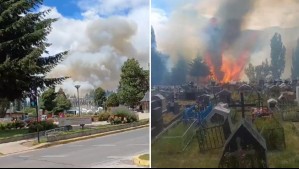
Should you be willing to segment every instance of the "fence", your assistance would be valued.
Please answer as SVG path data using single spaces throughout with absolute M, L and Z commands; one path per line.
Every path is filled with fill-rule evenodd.
M 181 121 L 179 121 L 172 126 L 172 128 L 165 132 L 165 134 L 155 143 L 160 144 L 160 148 L 159 151 L 163 152 L 172 153 L 176 153 L 183 152 L 191 142 L 195 134 L 196 126 L 196 122 L 195 120 L 191 123 L 187 123 L 189 124 L 184 123 Z
M 117 125 L 108 126 L 101 128 L 95 129 L 91 129 L 72 131 L 68 133 L 69 132 L 61 132 L 56 135 L 48 135 L 47 140 L 49 142 L 57 141 L 62 140 L 68 139 L 85 136 L 91 135 L 98 134 L 111 131 L 125 129 L 127 128 L 139 126 L 148 124 L 148 121 L 144 121 L 146 120 L 132 123 Z
M 38 135 L 38 133 L 29 133 L 31 134 L 26 134 L 18 136 L 9 137 L 9 138 L 0 139 L 0 144 L 12 142 L 19 141 L 23 140 L 36 138 Z M 45 133 L 46 132 L 42 131 L 40 132 L 39 133 L 39 134 L 41 137 L 45 135 Z
M 199 127 L 197 131 L 196 132 L 199 148 L 201 152 L 209 150 L 222 148 L 224 146 L 226 139 L 225 140 L 225 135 L 223 127 L 225 125 L 218 125 L 220 126 L 216 126 L 208 128 Z

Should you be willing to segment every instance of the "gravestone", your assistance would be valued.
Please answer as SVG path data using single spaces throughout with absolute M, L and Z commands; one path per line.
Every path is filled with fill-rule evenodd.
M 252 94 L 253 90 L 253 89 L 250 85 L 246 84 L 241 85 L 238 89 L 238 92 L 241 93 L 243 93 L 245 97 L 246 97 Z
M 162 108 L 160 107 L 161 103 L 160 104 L 161 100 L 155 100 L 151 102 L 151 128 L 152 132 L 151 133 L 153 137 L 157 136 L 163 129 L 163 123 L 162 112 Z
M 179 106 L 178 102 L 168 102 L 167 108 L 167 112 L 172 112 L 174 114 L 178 114 L 179 112 Z
M 243 119 L 240 124 L 237 128 L 230 136 L 227 140 L 225 144 L 224 148 L 219 164 L 219 168 L 268 168 L 267 156 L 266 153 L 267 151 L 266 142 L 259 132 L 253 128 L 253 127 L 248 121 Z
M 276 107 L 277 104 L 277 100 L 276 100 L 272 98 L 271 98 L 266 102 L 268 103 L 268 107 L 271 109 Z
M 210 98 L 211 96 L 207 94 L 204 94 L 197 97 L 197 103 L 202 105 L 204 107 L 208 106 L 210 102 Z
M 216 94 L 216 95 L 218 102 L 229 103 L 230 103 L 232 99 L 231 98 L 231 92 L 225 89 L 221 91 Z
M 265 80 L 261 79 L 259 81 L 259 87 L 262 87 L 263 89 L 265 82 Z
M 207 116 L 206 116 L 205 120 L 205 124 L 206 124 L 210 127 L 214 126 L 221 125 L 225 122 L 226 119 L 228 119 L 229 125 L 231 129 L 232 125 L 230 113 L 230 109 L 227 108 L 227 104 L 220 103 L 219 102 Z
M 162 113 L 166 113 L 167 111 L 167 101 L 165 97 L 161 94 L 154 94 L 156 95 L 152 95 L 151 98 L 152 101 L 158 101 L 157 104 L 158 104 L 157 107 L 161 107 L 162 111 Z

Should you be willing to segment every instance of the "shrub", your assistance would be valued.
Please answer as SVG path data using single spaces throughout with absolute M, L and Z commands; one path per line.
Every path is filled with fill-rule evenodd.
M 30 133 L 38 131 L 36 130 L 38 129 L 40 131 L 50 130 L 59 127 L 55 124 L 54 124 L 52 120 L 50 120 L 48 121 L 36 122 L 34 122 L 29 125 L 29 131 Z
M 100 113 L 99 116 L 98 121 L 109 121 L 109 117 L 111 116 L 111 113 L 107 112 L 102 112 L 104 113 Z
M 13 128 L 13 123 L 7 123 L 6 125 L 6 129 L 8 129 L 9 130 Z
M 0 124 L 0 130 L 5 130 L 6 128 L 6 124 L 2 123 L 4 124 Z
M 109 120 L 111 124 L 129 123 L 131 123 L 137 121 L 138 121 L 138 116 L 136 114 L 125 108 L 115 108 L 113 112 L 111 118 Z
M 14 124 L 15 129 L 19 129 L 17 128 L 21 129 L 24 128 L 26 124 L 24 123 L 26 122 L 20 121 L 16 121 Z

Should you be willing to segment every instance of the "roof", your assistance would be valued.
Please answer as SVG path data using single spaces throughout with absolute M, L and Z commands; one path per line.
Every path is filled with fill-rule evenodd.
M 253 90 L 252 87 L 246 84 L 241 85 L 238 89 L 239 90 Z
M 237 128 L 230 136 L 227 140 L 224 147 L 226 148 L 228 144 L 229 144 L 232 139 L 241 128 L 245 128 L 250 134 L 251 132 L 251 136 L 254 137 L 255 140 L 266 150 L 267 150 L 266 142 L 264 138 L 262 137 L 258 131 L 254 129 L 250 123 L 246 120 L 242 120 L 238 127 Z
M 231 92 L 229 90 L 225 89 L 222 90 L 216 94 L 217 96 L 220 95 L 227 94 L 231 94 Z
M 149 91 L 147 91 L 144 96 L 142 100 L 139 102 L 149 102 L 150 98 L 149 100 Z
M 272 98 L 271 98 L 266 102 L 270 103 L 273 102 L 271 103 L 276 102 L 277 104 L 277 100 Z
M 154 94 L 156 95 L 152 96 L 152 98 L 156 98 L 155 97 L 161 100 L 165 100 L 165 97 L 163 95 L 159 94 Z M 151 99 L 154 100 L 158 100 L 156 99 Z

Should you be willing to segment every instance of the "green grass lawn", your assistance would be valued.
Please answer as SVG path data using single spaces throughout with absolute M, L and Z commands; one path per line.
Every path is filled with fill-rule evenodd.
M 28 134 L 28 129 L 20 129 L 14 130 L 15 129 L 11 130 L 8 130 L 0 131 L 0 139 L 8 138 L 10 137 L 19 136 L 24 134 Z
M 159 140 L 152 145 L 152 156 L 151 154 L 152 167 L 171 168 L 209 168 L 214 167 L 212 168 L 218 167 L 219 160 L 222 153 L 222 148 L 208 151 L 203 153 L 199 152 L 199 148 L 198 143 L 196 137 L 194 137 L 191 143 L 184 152 L 180 153 L 176 153 L 166 152 L 161 151 L 163 145 Z M 281 122 L 283 127 L 284 127 L 286 144 L 286 149 L 281 151 L 268 151 L 267 153 L 268 163 L 270 168 L 284 168 L 288 167 L 293 168 L 299 166 L 299 136 L 295 130 L 291 122 Z M 294 124 L 299 126 L 299 123 Z

